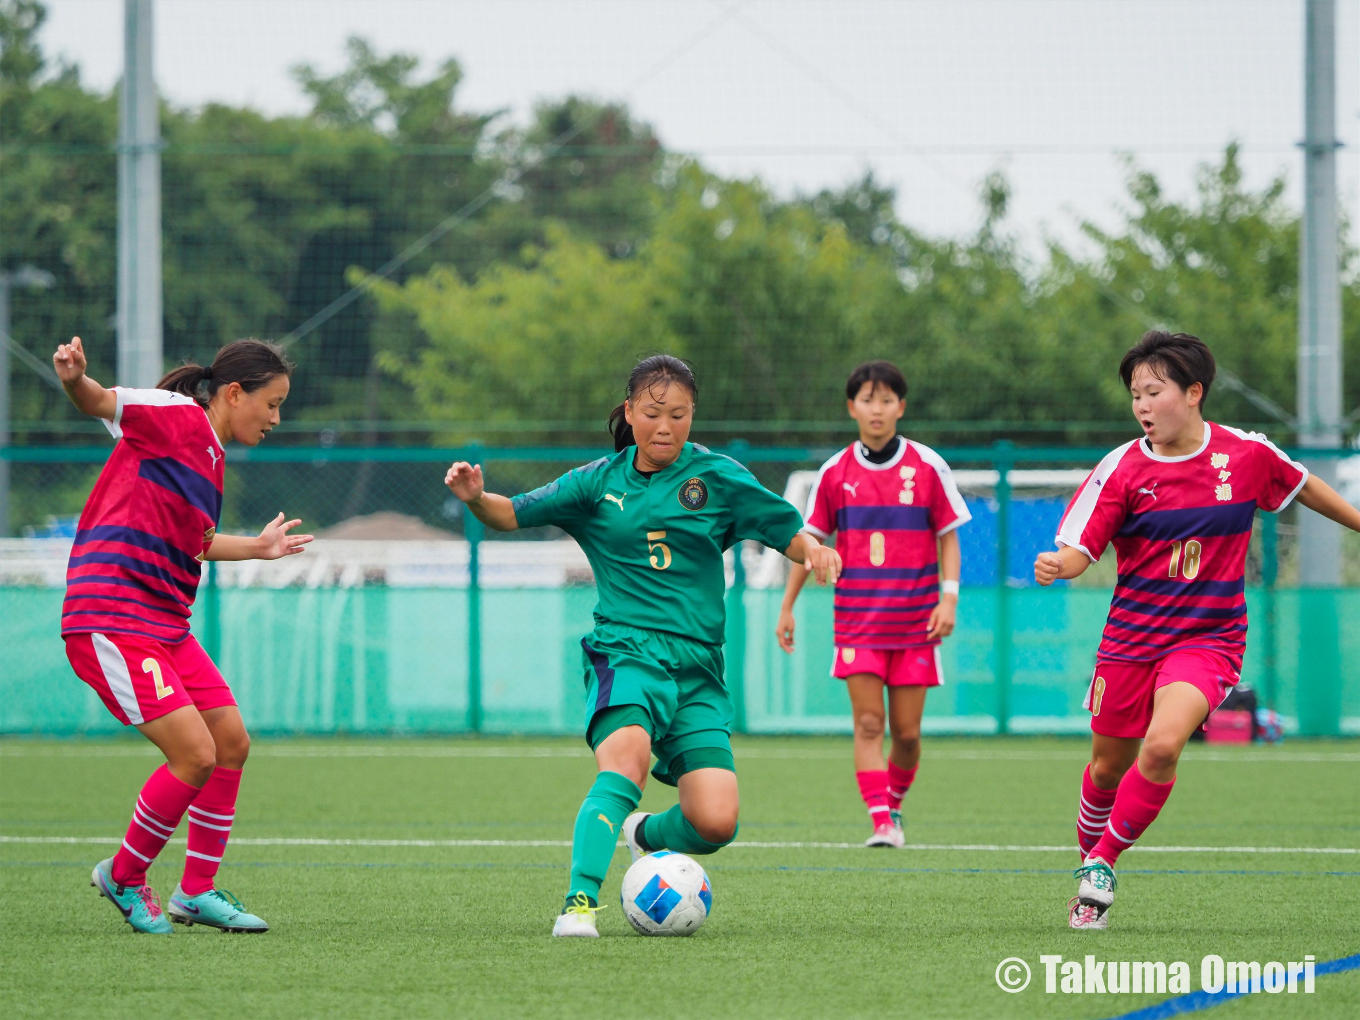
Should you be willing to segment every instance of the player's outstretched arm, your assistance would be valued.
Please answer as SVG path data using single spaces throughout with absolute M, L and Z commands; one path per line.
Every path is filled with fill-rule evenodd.
M 1081 575 L 1090 565 L 1091 561 L 1086 554 L 1071 546 L 1061 546 L 1057 552 L 1041 552 L 1036 559 L 1034 568 L 1036 582 L 1042 586 L 1047 586 L 1060 579 L 1071 579 Z
M 784 552 L 785 556 L 797 563 L 801 563 L 815 575 L 819 585 L 834 584 L 840 575 L 842 568 L 841 558 L 835 549 L 824 546 L 813 536 L 806 532 L 799 532 Z
M 511 531 L 519 529 L 512 501 L 504 496 L 485 492 L 481 465 L 473 465 L 466 462 L 456 462 L 446 471 L 445 484 L 484 525 L 498 531 Z
M 113 390 L 105 388 L 86 375 L 87 363 L 81 339 L 74 336 L 69 343 L 59 345 L 53 357 L 54 368 L 68 397 L 81 413 L 113 421 L 117 412 L 117 397 Z
M 216 535 L 210 546 L 205 559 L 213 561 L 236 561 L 252 559 L 271 560 L 302 553 L 307 545 L 313 541 L 314 535 L 291 535 L 290 530 L 301 523 L 300 519 L 285 520 L 285 514 L 281 512 L 256 536 Z
M 1315 475 L 1310 475 L 1297 497 L 1300 504 L 1352 530 L 1360 532 L 1360 511 L 1348 503 L 1329 485 Z

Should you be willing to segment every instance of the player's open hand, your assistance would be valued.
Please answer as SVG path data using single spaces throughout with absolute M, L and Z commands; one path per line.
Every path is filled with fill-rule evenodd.
M 87 370 L 87 362 L 81 339 L 77 336 L 72 338 L 70 343 L 59 345 L 53 356 L 53 363 L 55 371 L 63 385 L 69 385 L 78 382 Z
M 1043 552 L 1037 556 L 1034 567 L 1035 581 L 1042 586 L 1049 586 L 1060 577 L 1063 567 L 1063 562 L 1059 553 L 1049 552 Z
M 271 560 L 302 553 L 306 544 L 313 542 L 314 535 L 290 535 L 289 531 L 301 523 L 300 519 L 285 520 L 285 514 L 281 512 L 263 530 L 258 538 L 259 552 L 255 558 Z
M 805 562 L 806 568 L 814 573 L 819 585 L 835 584 L 842 570 L 842 561 L 838 552 L 833 548 L 817 544 L 808 553 Z
M 480 465 L 473 465 L 467 462 L 454 462 L 446 473 L 445 484 L 459 500 L 465 503 L 476 501 L 484 494 L 484 484 L 483 473 Z
M 794 650 L 795 619 L 791 609 L 781 608 L 776 629 L 776 636 L 778 644 L 783 651 L 791 654 Z
M 956 625 L 956 615 L 957 597 L 952 595 L 945 595 L 936 606 L 929 617 L 927 639 L 934 640 L 946 637 L 953 633 Z

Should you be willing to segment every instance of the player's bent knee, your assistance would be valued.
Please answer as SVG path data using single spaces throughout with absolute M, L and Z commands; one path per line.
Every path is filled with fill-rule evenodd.
M 881 739 L 884 733 L 885 721 L 883 716 L 870 712 L 862 712 L 855 718 L 855 731 L 857 736 L 868 739 Z
M 1109 790 L 1116 788 L 1121 781 L 1127 769 L 1122 763 L 1105 759 L 1095 759 L 1090 766 L 1090 772 L 1093 783 L 1100 789 Z
M 736 837 L 739 828 L 735 806 L 729 811 L 721 810 L 704 812 L 699 818 L 690 819 L 690 823 L 696 832 L 711 848 L 706 852 L 714 852 L 731 843 Z
M 1145 743 L 1139 756 L 1140 767 L 1146 775 L 1149 772 L 1158 774 L 1173 771 L 1177 765 L 1181 748 L 1176 741 L 1151 737 Z

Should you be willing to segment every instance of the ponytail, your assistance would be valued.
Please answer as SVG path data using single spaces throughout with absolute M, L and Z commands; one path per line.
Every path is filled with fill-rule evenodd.
M 612 410 L 609 416 L 607 427 L 614 439 L 615 451 L 620 452 L 635 443 L 632 426 L 627 422 L 625 404 L 621 403 Z
M 697 384 L 690 366 L 679 358 L 664 354 L 653 356 L 640 361 L 630 373 L 627 388 L 627 397 L 630 402 L 641 389 L 657 386 L 664 387 L 674 382 L 688 389 L 692 398 L 697 400 Z M 635 444 L 633 429 L 626 419 L 626 406 L 622 403 L 611 411 L 608 420 L 608 430 L 614 438 L 615 451 L 619 452 Z
M 291 375 L 294 365 L 288 359 L 282 348 L 275 344 L 254 339 L 241 339 L 228 344 L 220 350 L 210 366 L 206 367 L 189 362 L 165 374 L 156 387 L 189 396 L 206 408 L 218 388 L 236 382 L 247 392 L 253 392 L 280 375 Z

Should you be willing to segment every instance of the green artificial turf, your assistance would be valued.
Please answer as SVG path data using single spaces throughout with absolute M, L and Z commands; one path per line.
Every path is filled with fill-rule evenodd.
M 703 861 L 714 886 L 714 913 L 690 939 L 647 939 L 632 934 L 616 902 L 627 853 L 620 848 L 605 889 L 599 941 L 549 938 L 567 877 L 565 846 L 258 844 L 251 839 L 564 841 L 595 769 L 579 741 L 532 739 L 337 741 L 258 741 L 247 769 L 232 846 L 218 882 L 273 925 L 259 937 L 180 928 L 168 939 L 135 935 L 87 883 L 92 864 L 113 852 L 137 791 L 158 759 L 138 741 L 0 741 L 0 837 L 107 837 L 108 843 L 0 842 L 0 1015 L 7 1017 L 632 1017 L 1109 1017 L 1158 1002 L 1169 995 L 1045 995 L 1039 955 L 1190 962 L 1195 991 L 1204 954 L 1244 960 L 1328 960 L 1360 952 L 1360 854 L 1216 852 L 1126 853 L 1109 932 L 1070 932 L 1065 925 L 1075 851 L 733 847 Z M 1272 748 L 1191 748 L 1183 759 L 1177 791 L 1144 842 L 1151 847 L 1360 847 L 1360 745 L 1293 741 Z M 920 777 L 907 802 L 908 841 L 933 845 L 1070 845 L 1085 744 L 1080 740 L 927 739 Z M 868 833 L 844 738 L 739 740 L 743 843 L 860 842 Z M 1360 1016 L 1360 971 L 1318 979 L 1314 995 L 1261 995 L 1215 1007 L 1213 1018 Z M 1019 995 L 1000 992 L 993 976 L 998 962 L 1013 955 L 1029 962 L 1035 980 Z M 150 876 L 165 900 L 178 880 L 184 846 L 172 843 Z M 668 806 L 675 792 L 653 783 L 643 808 Z

